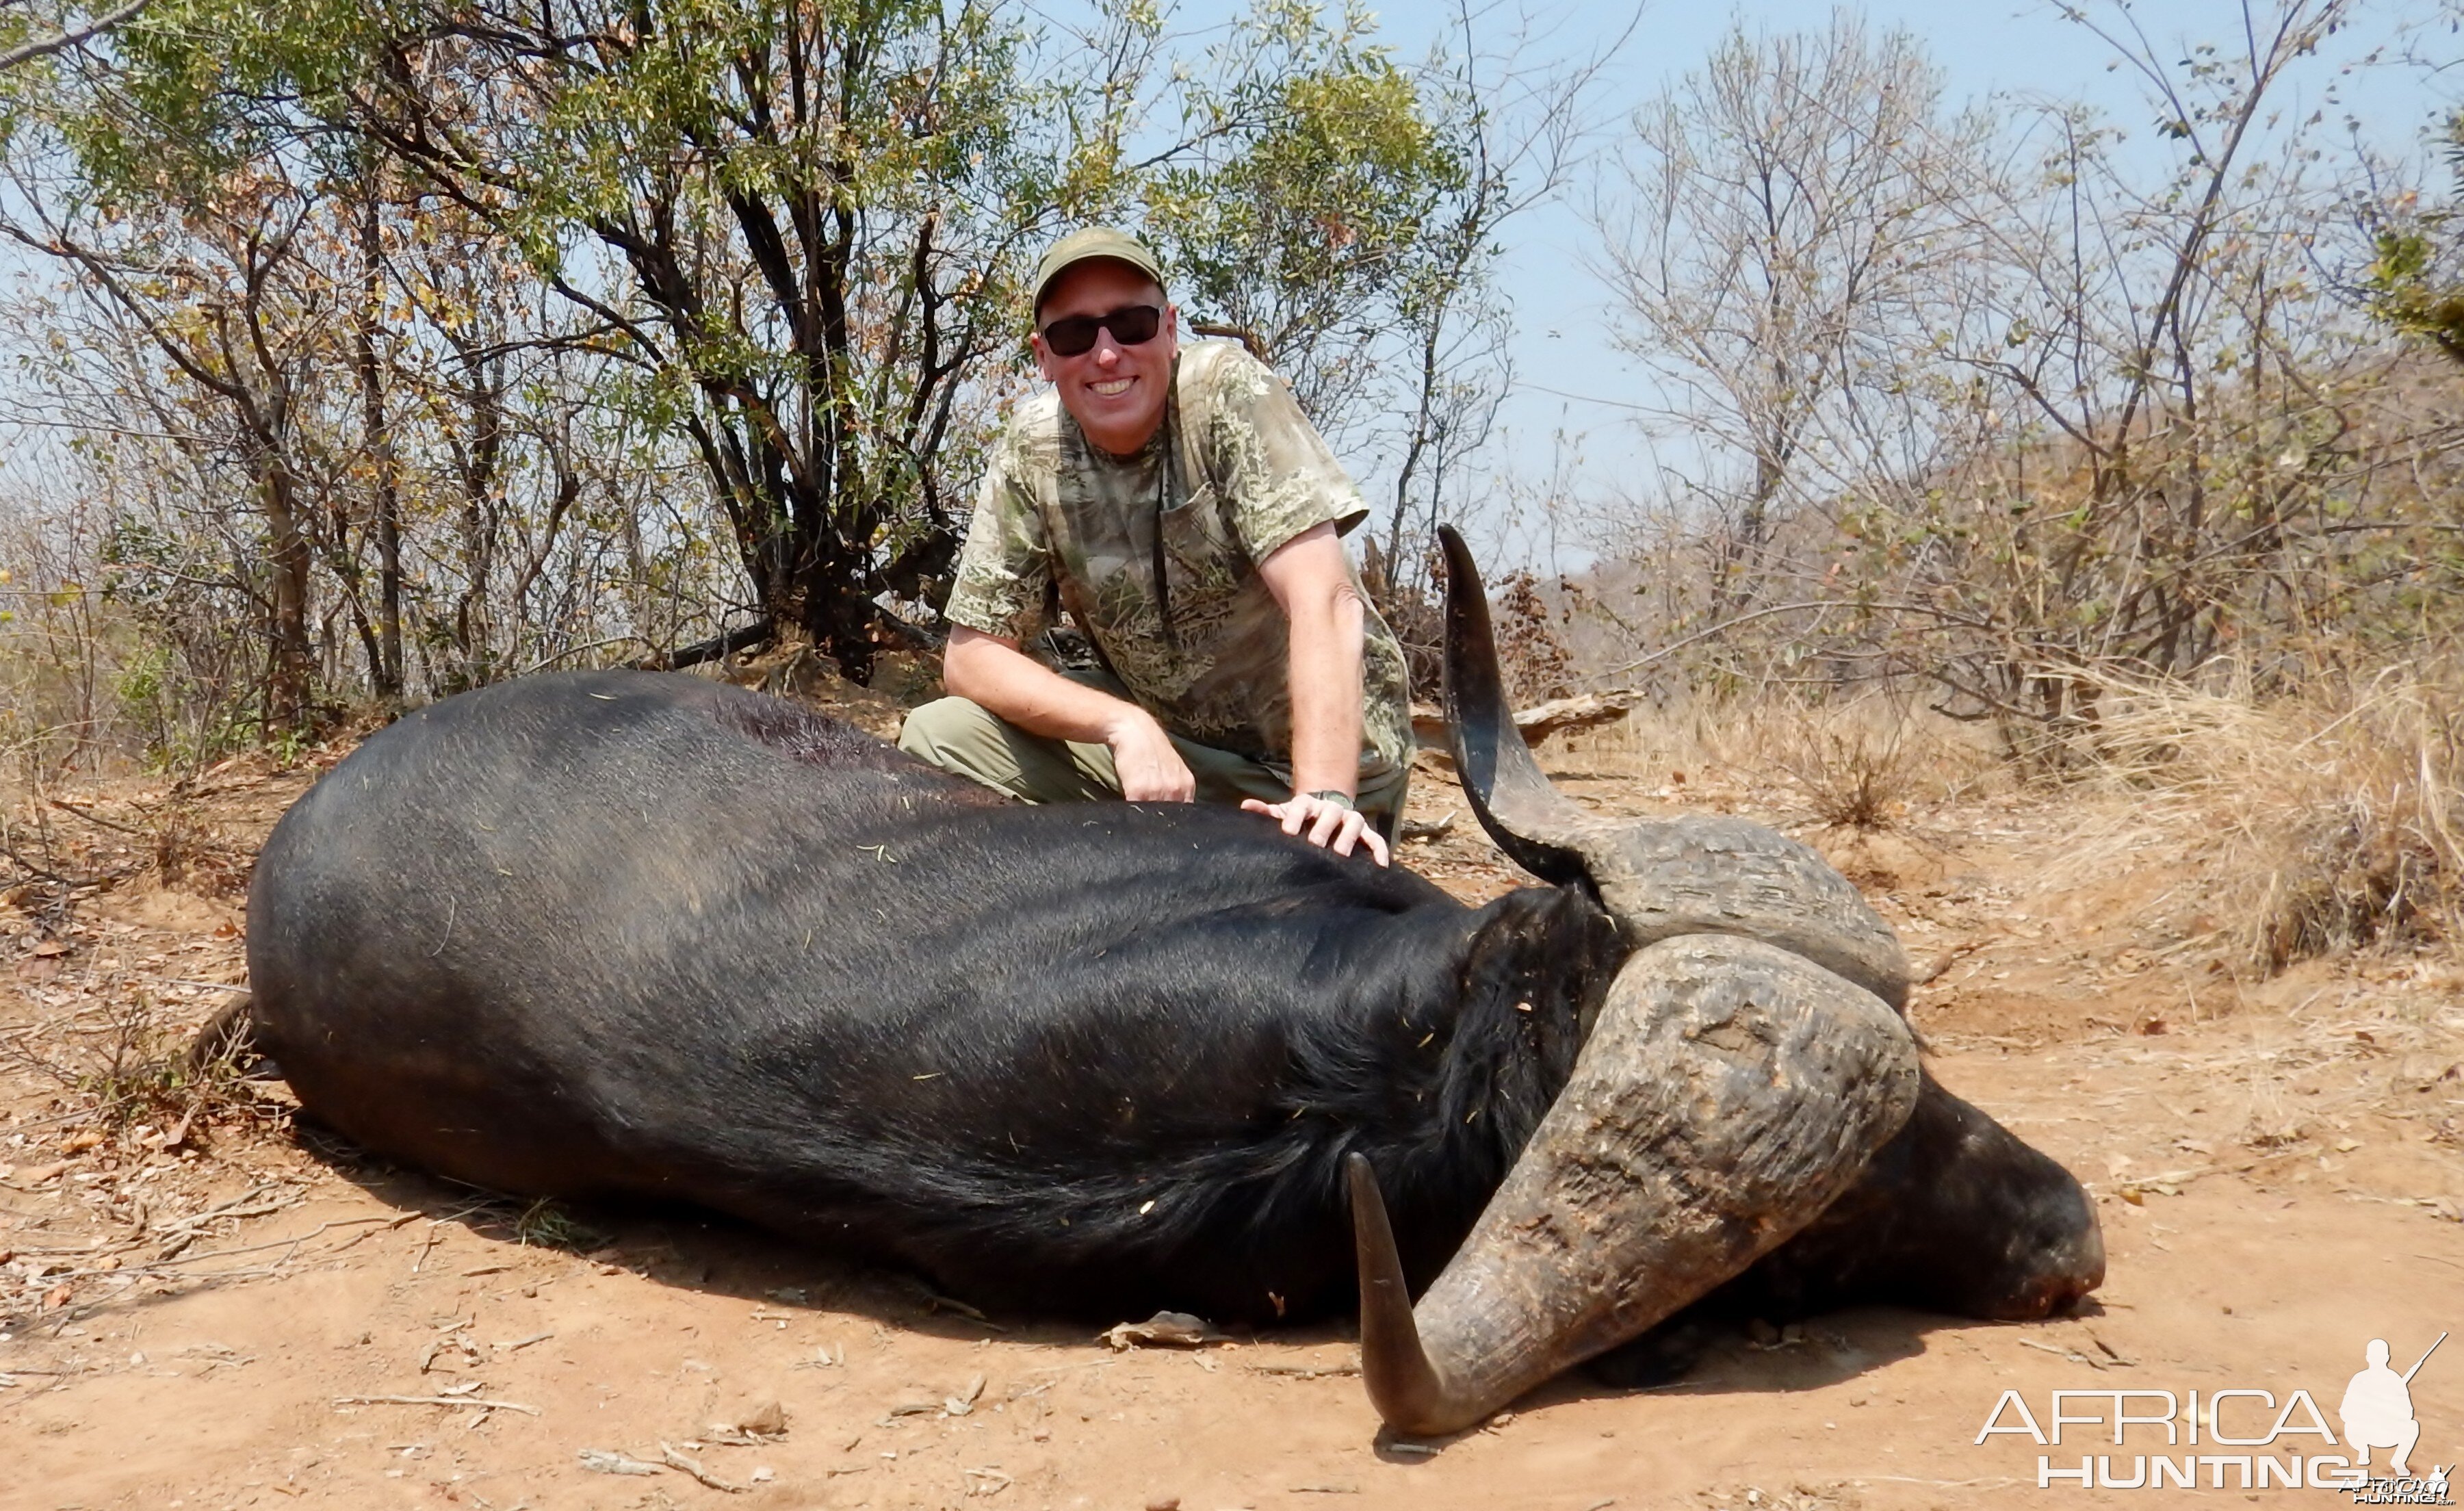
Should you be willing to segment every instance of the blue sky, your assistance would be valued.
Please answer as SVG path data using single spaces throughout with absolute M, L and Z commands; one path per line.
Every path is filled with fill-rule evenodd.
M 1579 173 L 1566 200 L 1511 224 L 1504 283 L 1513 296 L 1516 382 L 1485 470 L 1530 489 L 1547 476 L 1561 454 L 1574 459 L 1570 476 L 1577 492 L 1632 492 L 1651 475 L 1648 449 L 1624 405 L 1643 396 L 1644 378 L 1611 340 L 1608 292 L 1585 265 L 1595 235 L 1580 212 L 1589 175 Z M 2125 132 L 2125 153 L 2145 147 L 2154 179 L 2163 159 L 2141 80 L 2112 64 L 2112 48 L 2049 4 L 1993 1 L 1877 0 L 1860 8 L 1872 33 L 1899 27 L 1918 35 L 1945 75 L 1947 102 L 1997 96 L 2086 99 Z M 1605 146 L 1628 111 L 1703 63 L 1733 22 L 1771 33 L 1824 30 L 1836 8 L 1827 0 L 1782 0 L 1734 7 L 1659 3 L 1636 7 L 1592 0 L 1546 8 L 1534 0 L 1541 36 L 1528 57 L 1577 57 L 1595 53 L 1632 25 L 1632 35 L 1599 81 L 1593 103 Z M 2464 57 L 2464 40 L 2438 21 L 2440 0 L 2391 0 L 2365 8 L 2303 72 L 2288 105 L 2328 109 L 2331 122 L 2350 113 L 2380 151 L 2419 154 L 2422 131 L 2464 80 L 2400 60 L 2343 73 L 2372 46 L 2434 57 Z M 2108 28 L 2137 23 L 2172 58 L 2197 41 L 2233 42 L 2239 33 L 2240 7 L 2230 0 L 2142 0 L 2130 9 L 2082 0 Z M 1406 57 L 1418 57 L 1447 27 L 1452 6 L 1389 6 L 1380 10 L 1380 33 Z M 1496 541 L 1503 550 L 1578 566 L 1588 554 L 1581 540 L 1551 541 L 1528 531 Z M 1178 13 L 1179 25 L 1245 7 L 1192 3 Z M 1502 33 L 1512 13 L 1502 7 L 1483 33 Z M 1374 476 L 1361 477 L 1375 501 L 1380 491 Z

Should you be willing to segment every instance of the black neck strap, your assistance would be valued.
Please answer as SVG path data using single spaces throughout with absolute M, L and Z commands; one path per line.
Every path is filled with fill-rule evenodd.
M 1177 354 L 1174 361 L 1159 434 L 1162 445 L 1156 467 L 1157 486 L 1152 534 L 1152 566 L 1154 588 L 1165 642 L 1177 653 L 1179 647 L 1171 607 L 1164 537 L 1163 516 L 1167 507 L 1171 478 L 1177 471 Z

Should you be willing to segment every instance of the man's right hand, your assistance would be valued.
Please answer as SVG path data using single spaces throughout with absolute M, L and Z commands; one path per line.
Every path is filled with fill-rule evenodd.
M 1188 802 L 1195 799 L 1195 777 L 1159 724 L 1145 710 L 1134 705 L 1123 705 L 1124 711 L 1105 731 L 1105 742 L 1112 754 L 1119 784 L 1125 800 Z

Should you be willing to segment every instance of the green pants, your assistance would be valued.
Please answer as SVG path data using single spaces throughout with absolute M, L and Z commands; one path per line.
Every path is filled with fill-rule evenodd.
M 1025 733 L 965 698 L 945 697 L 910 712 L 897 741 L 901 750 L 953 773 L 1034 803 L 1117 799 L 1122 796 L 1111 750 L 1103 744 L 1063 740 Z M 1196 800 L 1235 804 L 1248 797 L 1278 803 L 1293 796 L 1289 767 L 1253 759 L 1168 734 L 1194 777 Z M 1410 771 L 1364 751 L 1355 805 L 1391 843 L 1401 813 Z M 1076 672 L 1072 679 L 1129 701 L 1120 684 L 1102 672 Z

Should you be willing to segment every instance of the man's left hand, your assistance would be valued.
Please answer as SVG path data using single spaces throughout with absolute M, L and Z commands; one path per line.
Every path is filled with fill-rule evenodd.
M 1381 868 L 1389 865 L 1388 843 L 1364 815 L 1351 808 L 1304 795 L 1297 795 L 1283 802 L 1271 804 L 1256 799 L 1243 799 L 1242 810 L 1278 820 L 1285 834 L 1303 836 L 1313 844 L 1349 856 L 1358 844 Z

